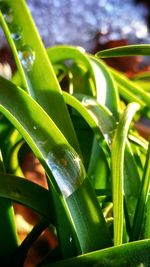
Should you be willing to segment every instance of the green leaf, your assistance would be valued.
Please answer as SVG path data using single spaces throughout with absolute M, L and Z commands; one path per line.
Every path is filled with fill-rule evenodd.
M 145 212 L 146 212 L 145 224 L 144 231 L 144 237 L 145 239 L 150 237 L 150 196 L 149 194 L 147 199 Z
M 53 69 L 44 47 L 28 9 L 25 1 L 21 0 L 7 0 L 7 4 L 9 5 L 12 10 L 13 17 L 13 21 L 7 24 L 2 16 L 0 17 L 2 26 L 7 39 L 12 49 L 13 54 L 17 64 L 18 70 L 22 78 L 23 84 L 28 92 L 43 108 L 52 118 L 56 124 L 66 137 L 68 141 L 79 153 L 79 148 L 78 144 L 68 111 L 62 97 L 61 90 Z M 19 34 L 19 43 L 17 43 L 17 39 L 14 43 L 10 33 L 14 34 Z M 22 31 L 18 33 L 18 28 Z M 22 64 L 21 66 L 20 61 Z
M 141 232 L 142 225 L 144 218 L 145 209 L 148 196 L 150 183 L 150 141 L 149 144 L 147 152 L 146 160 L 143 173 L 142 181 L 140 190 L 139 197 L 136 209 L 135 214 L 133 225 L 131 240 L 136 240 L 138 239 Z
M 109 109 L 101 104 L 100 104 L 93 98 L 89 96 L 82 94 L 75 94 L 75 96 L 73 96 L 65 92 L 63 92 L 64 99 L 67 104 L 70 105 L 80 113 L 87 122 L 99 139 L 102 133 L 104 137 L 109 146 L 112 137 L 112 133 L 116 127 L 116 123 L 114 119 L 113 115 L 109 110 Z
M 142 107 L 145 107 L 145 105 L 144 101 L 141 100 L 140 97 L 139 97 L 133 92 L 129 90 L 130 89 L 126 87 L 125 84 L 121 83 L 122 82 L 117 82 L 118 90 L 120 95 L 122 99 L 126 101 L 127 103 L 136 102 Z
M 67 45 L 56 45 L 58 46 L 51 47 L 47 49 L 47 52 L 52 64 L 56 64 L 56 63 L 68 60 L 73 60 L 77 63 L 80 63 L 82 67 L 82 64 L 88 72 L 89 76 L 93 83 L 93 90 L 91 87 L 91 95 L 95 96 L 95 82 L 96 84 L 94 72 L 90 61 L 87 55 L 82 47 L 75 47 Z M 79 75 L 78 78 L 79 80 Z
M 138 168 L 134 157 L 133 151 L 131 147 L 130 143 L 127 139 L 124 153 L 124 168 L 123 166 L 124 172 L 124 189 L 125 199 L 126 215 L 126 221 L 129 234 L 131 233 L 131 227 L 133 224 L 133 220 L 136 206 L 139 195 L 140 181 L 140 177 L 138 172 Z
M 119 85 L 119 88 L 120 86 L 122 91 L 122 87 L 126 89 L 128 94 L 131 95 L 133 95 L 134 99 L 139 98 L 139 102 L 138 100 L 136 100 L 141 106 L 142 102 L 149 107 L 150 105 L 150 95 L 149 93 L 144 91 L 141 87 L 137 85 L 122 74 L 115 70 L 114 70 L 111 68 L 110 70 L 115 80 Z M 124 91 L 123 96 L 126 97 L 126 91 Z M 131 97 L 132 101 L 134 100 Z
M 114 245 L 118 245 L 122 244 L 123 233 L 124 211 L 123 205 L 124 199 L 124 172 L 123 168 L 124 164 L 124 156 L 125 146 L 127 138 L 128 129 L 131 122 L 132 118 L 139 107 L 138 103 L 133 103 L 128 105 L 121 118 L 117 128 L 113 139 L 111 152 L 112 156 L 112 170 L 113 192 L 113 203 L 114 225 Z
M 92 148 L 90 161 L 88 169 L 88 176 L 92 184 L 95 189 L 105 189 L 109 187 L 109 190 L 111 186 L 110 179 L 110 169 L 107 161 L 107 157 L 104 152 L 101 146 L 102 145 L 99 139 L 94 138 L 93 144 Z
M 50 191 L 49 191 L 38 185 L 28 180 L 17 176 L 1 173 L 0 174 L 0 197 L 4 198 L 9 199 L 14 202 L 16 202 L 29 207 L 36 211 L 39 214 L 50 220 L 52 220 L 54 216 L 53 214 L 52 203 L 51 195 Z M 38 198 L 41 201 L 37 201 Z
M 51 264 L 46 265 L 43 267 L 78 267 L 80 266 L 85 267 L 89 267 L 93 266 L 100 267 L 104 266 L 108 267 L 130 267 L 135 266 L 133 267 L 144 266 L 149 266 L 150 258 L 150 239 L 146 239 L 148 240 L 140 240 L 142 241 L 133 242 L 119 246 L 106 249 L 85 254 L 78 257 L 69 259 L 65 261 L 62 261 Z
M 119 47 L 117 47 L 101 51 L 100 51 L 97 53 L 96 54 L 97 57 L 100 58 L 117 57 L 126 56 L 135 56 L 137 55 L 150 56 L 150 45 L 148 44 L 140 44 L 138 45 L 130 45 Z
M 75 62 L 69 67 L 68 71 L 69 85 L 68 91 L 72 94 L 73 93 L 81 93 L 93 96 L 95 96 L 96 92 L 95 91 L 95 86 L 93 90 L 93 81 L 90 75 L 90 71 L 85 68 L 82 63 Z
M 100 248 L 111 246 L 112 244 L 108 231 L 106 227 L 106 223 L 104 219 L 103 215 L 96 197 L 94 190 L 91 186 L 91 184 L 88 179 L 86 179 L 80 188 L 81 189 L 76 190 L 72 195 L 67 198 L 67 203 L 71 212 L 73 220 L 76 226 L 76 228 L 80 243 L 82 251 L 82 253 L 84 253 L 96 250 Z
M 112 113 L 116 120 L 117 121 L 118 121 L 119 107 L 119 98 L 117 89 L 116 84 L 114 81 L 113 77 L 110 72 L 108 68 L 105 64 L 105 63 L 99 60 L 92 56 L 89 56 L 93 68 L 94 76 L 95 74 L 96 88 L 96 95 L 97 101 L 101 104 L 106 106 Z
M 18 240 L 16 227 L 14 213 L 12 202 L 11 203 L 10 199 L 4 199 L 4 198 L 0 196 L 0 215 L 2 219 L 0 221 L 0 245 L 1 249 L 0 250 L 0 258 L 2 263 L 4 262 L 6 263 L 8 258 L 12 256 L 13 252 L 14 253 L 18 246 Z M 4 167 L 1 154 L 0 155 L 0 171 L 3 172 L 4 172 Z M 9 241 L 9 245 L 8 247 L 8 243 Z M 8 183 L 7 186 L 8 188 Z
M 85 170 L 79 157 L 53 122 L 38 104 L 25 92 L 21 89 L 18 88 L 10 82 L 0 77 L 0 111 L 6 116 L 22 135 L 37 157 L 43 166 L 48 176 L 48 184 L 61 204 L 63 208 L 63 212 L 67 219 L 70 227 L 68 231 L 66 231 L 68 240 L 62 240 L 65 247 L 65 243 L 70 242 L 70 235 L 74 243 L 77 237 L 82 247 L 81 251 L 85 252 L 96 248 L 105 247 L 111 244 L 105 221 L 104 220 L 103 215 L 90 183 L 86 176 Z M 88 237 L 89 230 L 93 236 L 94 234 L 96 242 L 92 242 Z M 79 234 L 82 228 L 86 228 L 81 235 Z M 84 216 L 78 216 L 84 212 L 85 210 Z M 61 224 L 61 229 L 65 226 Z M 18 102 L 18 106 L 14 104 Z M 102 235 L 101 238 L 100 231 Z
M 54 123 L 44 111 L 28 94 L 21 89 L 18 88 L 10 82 L 0 77 L 0 111 L 6 116 L 22 135 L 32 150 L 43 166 L 48 176 L 48 184 L 52 191 L 52 196 L 55 206 L 56 218 L 58 215 L 57 222 L 59 226 L 58 230 L 63 227 L 62 223 L 62 219 L 59 215 L 60 210 L 63 209 L 63 218 L 68 228 L 66 232 L 67 240 L 61 236 L 65 248 L 69 242 L 70 234 L 76 241 L 76 236 L 74 226 L 64 198 L 73 193 L 82 183 L 85 177 L 84 174 L 84 169 L 77 154 L 70 145 Z M 74 255 L 74 253 L 68 254 L 71 252 L 67 249 L 65 254 Z M 75 161 L 77 157 L 80 161 Z M 59 208 L 57 212 L 58 202 L 59 204 Z M 67 177 L 65 173 L 69 173 Z

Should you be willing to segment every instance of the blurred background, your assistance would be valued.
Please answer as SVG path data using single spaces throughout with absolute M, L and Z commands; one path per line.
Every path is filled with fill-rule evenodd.
M 149 10 L 148 1 L 122 0 L 66 0 L 27 0 L 30 9 L 37 25 L 41 36 L 46 46 L 65 43 L 66 44 L 71 44 L 83 46 L 85 48 L 89 51 L 93 50 L 97 41 L 103 44 L 110 40 L 128 39 L 132 43 L 144 41 L 146 43 L 150 41 L 150 36 L 148 28 Z
M 82 46 L 91 52 L 95 47 L 97 43 L 105 44 L 110 40 L 114 41 L 122 39 L 128 39 L 130 43 L 142 42 L 149 43 L 150 39 L 149 29 L 150 19 L 150 15 L 149 11 L 150 7 L 149 1 L 127 0 L 82 0 L 84 1 L 76 0 L 27 0 L 28 5 L 38 28 L 43 41 L 46 47 L 57 44 L 70 44 Z M 0 45 L 1 47 L 6 43 L 1 31 L 0 35 L 1 39 Z

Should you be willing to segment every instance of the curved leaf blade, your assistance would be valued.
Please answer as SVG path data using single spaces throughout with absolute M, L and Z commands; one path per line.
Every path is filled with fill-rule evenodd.
M 17 176 L 1 173 L 0 174 L 0 197 L 4 198 L 9 199 L 12 201 L 16 202 L 29 207 L 36 211 L 39 214 L 50 220 L 52 220 L 53 217 L 52 202 L 50 191 L 45 189 L 42 187 L 28 180 L 21 177 L 21 178 Z M 37 199 L 39 200 L 41 201 L 37 201 Z
M 97 57 L 100 58 L 117 57 L 126 56 L 135 56 L 137 55 L 150 56 L 150 45 L 148 44 L 140 44 L 138 45 L 130 45 L 119 47 L 114 48 L 101 51 L 100 51 L 97 53 L 96 54 Z
M 74 60 L 77 62 L 82 64 L 86 68 L 89 73 L 91 80 L 92 78 L 93 84 L 93 88 L 96 84 L 94 72 L 89 59 L 86 53 L 82 50 L 85 50 L 79 47 L 76 47 L 68 45 L 56 45 L 58 46 L 51 47 L 47 49 L 47 52 L 52 64 L 56 64 L 59 62 L 69 60 Z M 91 95 L 95 96 L 95 87 L 91 91 Z
M 80 113 L 87 122 L 94 132 L 99 139 L 102 133 L 108 145 L 110 144 L 112 136 L 112 132 L 113 132 L 116 126 L 116 122 L 115 121 L 112 113 L 104 106 L 100 104 L 93 98 L 89 96 L 80 94 L 75 94 L 75 96 L 73 96 L 65 92 L 63 92 L 64 99 L 68 105 L 70 105 Z
M 94 75 L 95 75 L 96 87 L 96 95 L 97 101 L 101 104 L 106 106 L 113 114 L 116 120 L 117 121 L 118 121 L 119 113 L 119 97 L 118 92 L 116 87 L 116 83 L 114 82 L 113 77 L 109 71 L 105 63 L 100 60 L 99 60 L 92 56 L 89 56 L 93 69 Z
M 137 110 L 139 109 L 139 105 L 136 103 L 131 103 L 133 104 L 129 104 L 124 112 L 116 130 L 115 133 L 112 144 L 111 155 L 112 153 L 112 169 L 113 191 L 113 202 L 114 224 L 114 245 L 120 245 L 122 244 L 123 234 L 124 214 L 123 210 L 125 209 L 123 208 L 124 202 L 124 169 L 123 171 L 124 160 L 125 146 L 127 138 L 128 129 L 131 122 L 132 118 Z
M 69 266 L 76 267 L 80 266 L 85 267 L 89 267 L 93 266 L 100 267 L 105 266 L 114 267 L 123 267 L 130 266 L 128 267 L 137 266 L 135 267 L 142 266 L 149 266 L 150 258 L 150 239 L 146 239 L 148 240 L 143 240 L 135 242 L 133 242 L 119 246 L 102 250 L 93 252 L 94 253 L 88 253 L 75 258 L 69 259 L 65 261 L 62 261 L 51 264 L 45 265 L 45 267 L 71 267 Z
M 7 0 L 7 4 L 9 4 L 12 9 L 13 15 L 14 17 L 12 23 L 7 24 L 2 16 L 0 16 L 4 32 L 12 49 L 14 56 L 18 69 L 23 81 L 23 84 L 30 95 L 40 104 L 50 117 L 54 120 L 56 124 L 66 137 L 72 146 L 80 153 L 79 147 L 72 123 L 61 93 L 61 89 L 58 82 L 56 77 L 52 66 L 48 57 L 45 49 L 38 33 L 33 20 L 28 9 L 25 1 L 21 0 Z M 22 62 L 21 58 L 22 56 L 19 57 L 18 53 L 22 54 L 22 50 L 28 53 L 28 49 L 32 51 L 34 60 L 33 59 L 33 64 L 29 70 L 25 66 L 20 64 Z M 20 37 L 21 43 L 17 44 L 12 40 L 10 29 L 17 26 L 21 28 L 21 33 Z M 27 65 L 29 62 L 27 60 Z
M 142 181 L 140 190 L 139 197 L 136 209 L 135 214 L 133 225 L 131 240 L 136 240 L 138 239 L 141 232 L 142 227 L 142 223 L 144 219 L 144 213 L 148 197 L 150 182 L 150 141 L 149 144 L 147 152 L 146 160 L 143 173 Z
M 114 78 L 119 85 L 121 87 L 126 88 L 130 95 L 131 92 L 131 96 L 133 93 L 133 97 L 139 98 L 140 104 L 141 105 L 143 106 L 142 102 L 149 107 L 150 105 L 150 94 L 147 92 L 146 92 L 139 86 L 133 82 L 131 81 L 126 77 L 122 74 L 115 70 L 111 68 L 110 69 L 110 70 Z M 126 91 L 124 94 L 126 98 Z
M 48 176 L 48 184 L 51 188 L 57 198 L 62 205 L 64 215 L 66 215 L 69 223 L 70 229 L 72 229 L 73 241 L 78 239 L 83 248 L 84 252 L 89 249 L 92 250 L 93 244 L 88 238 L 86 239 L 88 231 L 92 231 L 97 241 L 96 243 L 96 248 L 110 245 L 111 241 L 109 236 L 104 218 L 102 212 L 95 195 L 88 180 L 83 166 L 77 154 L 70 145 L 54 123 L 37 103 L 25 92 L 21 89 L 18 88 L 10 82 L 0 77 L 0 110 L 14 125 L 22 135 L 33 151 L 36 156 L 40 161 L 44 168 Z M 85 212 L 84 217 L 82 215 L 81 220 L 74 220 L 78 217 L 80 209 L 83 212 L 83 207 L 87 209 L 88 213 Z M 78 235 L 79 225 L 80 221 L 80 229 L 86 226 L 85 231 L 83 231 L 83 235 Z M 67 230 L 67 242 L 71 243 L 69 240 L 70 238 L 69 233 Z M 102 232 L 103 238 L 103 243 L 101 238 L 100 231 Z M 96 229 L 95 227 L 95 216 L 96 218 Z M 74 209 L 75 205 L 79 208 Z M 17 101 L 18 105 L 14 106 Z M 88 205 L 89 201 L 92 205 Z M 90 215 L 92 211 L 93 216 Z

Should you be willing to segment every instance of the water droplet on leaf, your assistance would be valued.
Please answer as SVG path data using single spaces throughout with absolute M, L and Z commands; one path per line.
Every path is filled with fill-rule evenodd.
M 47 156 L 47 163 L 58 185 L 60 190 L 62 193 L 66 198 L 71 195 L 74 191 L 78 189 L 78 188 L 82 183 L 85 177 L 85 172 L 84 168 L 80 159 L 74 150 L 65 146 L 61 146 L 59 145 L 49 152 Z
M 35 58 L 35 54 L 31 47 L 27 45 L 23 45 L 25 46 L 22 46 L 20 50 L 18 52 L 19 57 L 21 61 L 22 65 L 27 71 L 31 71 L 32 69 Z
M 69 241 L 72 242 L 73 240 L 72 236 L 70 236 Z
M 110 134 L 106 133 L 104 135 L 105 140 L 109 146 L 110 145 L 111 145 L 112 142 Z
M 11 23 L 13 21 L 14 15 L 12 8 L 6 3 L 3 1 L 1 1 L 0 4 L 0 8 L 3 15 L 7 23 Z
M 37 126 L 33 126 L 33 129 L 36 130 L 37 130 Z
M 18 41 L 22 39 L 22 28 L 18 25 L 14 25 L 10 28 L 11 32 L 11 35 L 14 41 Z
M 97 104 L 96 100 L 88 97 L 84 97 L 82 100 L 82 104 L 86 107 L 90 107 L 98 105 Z

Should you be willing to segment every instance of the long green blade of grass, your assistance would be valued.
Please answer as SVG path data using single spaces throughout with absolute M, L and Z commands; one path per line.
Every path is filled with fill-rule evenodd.
M 142 107 L 145 107 L 145 105 L 144 101 L 141 100 L 140 97 L 132 92 L 120 82 L 117 82 L 118 90 L 120 95 L 122 99 L 126 101 L 127 103 L 136 102 Z
M 93 98 L 89 96 L 80 94 L 75 94 L 77 95 L 73 96 L 63 91 L 63 95 L 65 100 L 67 104 L 72 106 L 75 109 L 82 115 L 94 132 L 99 137 L 100 137 L 102 133 L 104 137 L 109 146 L 112 136 L 112 132 L 113 132 L 116 126 L 116 124 L 112 113 L 104 106 L 100 104 Z
M 106 65 L 101 61 L 92 56 L 89 56 L 93 69 L 94 75 L 95 75 L 96 87 L 96 95 L 97 101 L 101 104 L 106 106 L 112 113 L 116 120 L 117 121 L 118 121 L 119 115 L 119 98 L 117 88 L 115 83 L 113 77 L 109 71 Z
M 99 51 L 96 55 L 97 57 L 102 58 L 114 57 L 129 56 L 143 55 L 144 56 L 150 56 L 150 45 L 148 44 L 142 44 L 138 45 L 131 45 L 119 47 L 114 48 L 101 51 Z
M 52 47 L 51 47 L 47 49 L 47 52 L 52 64 L 56 64 L 59 62 L 70 60 L 74 60 L 79 63 L 85 67 L 89 74 L 90 79 L 92 79 L 93 85 L 93 90 L 91 87 L 91 95 L 94 96 L 95 96 L 95 83 L 96 85 L 95 77 L 91 63 L 86 53 L 82 51 L 83 49 L 79 47 L 68 46 L 64 45 L 60 45 Z
M 136 206 L 139 195 L 140 182 L 140 178 L 138 170 L 136 161 L 135 160 L 130 142 L 127 139 L 124 154 L 124 168 L 123 166 L 124 172 L 124 186 L 125 202 L 127 209 L 129 221 L 128 229 L 130 233 L 131 230 L 131 227 L 133 223 L 133 220 Z
M 16 202 L 29 207 L 36 211 L 39 214 L 50 220 L 53 218 L 52 203 L 50 192 L 42 187 L 28 180 L 17 176 L 1 173 L 0 174 L 0 197 L 7 199 L 9 199 L 14 202 Z M 40 201 L 36 202 L 38 198 Z
M 19 89 L 9 81 L 0 78 L 0 86 L 1 96 L 0 109 L 22 135 L 32 150 L 43 166 L 48 176 L 48 184 L 52 192 L 52 196 L 55 207 L 54 213 L 56 213 L 58 228 L 58 233 L 62 227 L 63 229 L 62 220 L 62 211 L 60 216 L 60 211 L 63 210 L 63 218 L 64 222 L 67 226 L 66 236 L 66 240 L 64 236 L 60 237 L 64 247 L 62 249 L 65 255 L 75 255 L 74 251 L 77 249 L 70 246 L 70 235 L 74 236 L 74 241 L 77 240 L 74 225 L 72 221 L 70 213 L 66 204 L 65 198 L 75 190 L 77 189 L 84 179 L 84 169 L 81 164 L 75 161 L 76 157 L 78 158 L 76 152 L 72 148 L 53 122 L 40 106 L 27 94 L 21 89 Z M 65 176 L 69 170 L 70 175 Z M 68 181 L 71 177 L 71 183 Z M 66 170 L 66 166 L 70 169 Z M 65 165 L 66 161 L 68 165 Z M 69 248 L 65 249 L 69 245 Z
M 117 71 L 112 69 L 111 67 L 110 70 L 113 76 L 117 83 L 125 88 L 130 92 L 128 93 L 131 93 L 138 98 L 140 99 L 138 100 L 142 100 L 142 102 L 149 107 L 150 105 L 150 95 L 149 93 L 144 91 L 141 87 L 137 85 L 122 74 Z
M 146 206 L 146 216 L 144 230 L 144 238 L 147 239 L 145 238 L 150 238 L 150 195 L 148 195 Z
M 37 157 L 40 161 L 48 175 L 48 181 L 49 185 L 56 193 L 57 198 L 61 203 L 68 220 L 68 222 L 72 231 L 76 229 L 80 230 L 82 234 L 81 235 L 77 232 L 74 232 L 74 236 L 70 233 L 71 237 L 73 240 L 78 237 L 83 252 L 110 245 L 111 243 L 103 216 L 97 200 L 90 183 L 86 178 L 86 174 L 80 158 L 70 145 L 51 119 L 47 115 L 39 105 L 21 89 L 18 88 L 10 82 L 0 77 L 0 111 L 6 116 L 22 135 Z M 95 239 L 92 243 L 88 236 L 89 231 L 91 235 L 95 236 Z M 79 216 L 79 214 L 83 214 L 84 210 L 84 216 Z M 70 235 L 68 241 L 70 244 Z M 18 105 L 14 106 L 17 101 Z M 81 229 L 85 228 L 82 233 Z M 63 231 L 63 226 L 61 224 L 62 229 Z M 11 103 L 9 100 L 11 97 Z
M 104 147 L 102 146 L 101 148 L 101 143 L 99 139 L 95 138 L 94 137 L 93 143 L 90 160 L 88 168 L 88 174 L 89 178 L 95 189 L 108 189 L 108 187 L 111 188 L 110 179 L 110 170 L 109 165 L 107 161 L 107 157 L 104 152 L 102 148 Z
M 0 242 L 1 246 L 0 253 L 0 259 L 2 263 L 7 261 L 8 258 L 11 257 L 17 248 L 18 246 L 18 240 L 16 226 L 15 222 L 14 211 L 12 205 L 12 203 L 10 199 L 4 199 L 4 198 L 0 196 L 0 214 L 1 218 L 0 223 Z M 5 171 L 3 163 L 2 155 L 0 153 L 0 171 L 3 172 Z M 0 179 L 1 181 L 1 176 Z
M 25 1 L 21 0 L 7 0 L 4 4 L 8 9 L 8 13 L 11 8 L 12 16 L 12 21 L 6 24 L 4 19 L 1 15 L 1 23 L 8 42 L 11 46 L 18 69 L 23 81 L 23 85 L 27 88 L 26 89 L 29 93 L 44 109 L 52 118 L 63 133 L 72 146 L 79 152 L 79 147 L 67 109 L 63 100 L 60 87 L 51 64 L 36 28 L 32 18 L 26 5 Z M 15 36 L 13 41 L 12 36 Z M 17 35 L 17 41 L 15 38 Z M 3 7 L 2 10 L 3 13 Z
M 135 267 L 142 266 L 149 266 L 150 258 L 150 239 L 146 239 L 148 240 L 143 240 L 126 244 L 124 244 L 120 246 L 97 251 L 64 261 L 57 262 L 52 264 L 45 265 L 44 267 L 78 267 L 80 266 L 85 267 L 89 267 L 93 266 L 100 267 L 104 266 L 107 267 L 130 267 L 137 266 Z
M 127 108 L 123 114 L 119 124 L 115 132 L 115 133 L 112 144 L 112 151 L 111 149 L 112 157 L 112 169 L 113 191 L 113 203 L 114 225 L 114 245 L 121 245 L 123 240 L 123 235 L 124 213 L 124 181 L 124 172 L 123 168 L 124 164 L 124 156 L 125 146 L 127 139 L 127 135 L 130 123 L 131 123 L 132 118 L 139 107 L 140 106 L 136 103 L 131 103 L 133 104 L 129 104 Z
M 131 239 L 133 240 L 137 240 L 138 239 L 141 232 L 143 220 L 144 220 L 144 214 L 147 200 L 148 196 L 149 189 L 150 183 L 150 141 L 148 147 L 146 160 L 145 164 L 144 169 L 142 180 L 141 188 L 140 190 L 139 197 L 135 213 L 134 221 L 133 224 L 132 235 Z

